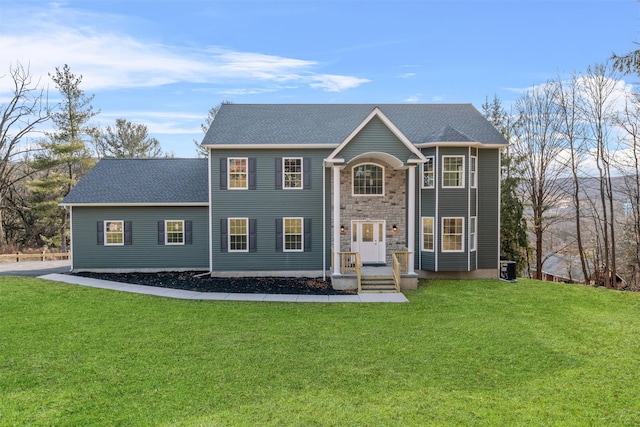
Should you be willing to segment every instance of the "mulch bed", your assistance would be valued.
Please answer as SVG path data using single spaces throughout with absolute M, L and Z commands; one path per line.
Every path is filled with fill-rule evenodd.
M 280 294 L 333 295 L 341 295 L 356 294 L 356 291 L 344 291 L 332 289 L 330 280 L 324 281 L 320 278 L 259 277 L 217 278 L 209 275 L 197 276 L 207 272 L 197 271 L 182 272 L 134 273 L 92 273 L 88 272 L 74 273 L 73 275 L 111 281 L 168 288 L 205 292 L 249 293 Z

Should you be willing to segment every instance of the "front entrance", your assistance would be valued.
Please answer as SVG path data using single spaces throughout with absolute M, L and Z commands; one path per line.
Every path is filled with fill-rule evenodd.
M 386 264 L 385 220 L 368 220 L 366 221 L 352 221 L 352 228 L 351 251 L 360 253 L 363 264 Z

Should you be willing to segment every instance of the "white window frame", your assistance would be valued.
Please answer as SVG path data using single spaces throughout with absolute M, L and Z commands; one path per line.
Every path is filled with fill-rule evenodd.
M 442 155 L 442 162 L 441 166 L 442 172 L 441 179 L 442 177 L 442 188 L 465 188 L 465 155 Z M 448 159 L 453 159 L 453 158 L 462 160 L 461 170 L 451 171 L 445 169 L 446 164 Z M 448 174 L 455 174 L 459 175 L 460 181 L 460 185 L 447 185 L 448 179 L 444 178 Z
M 249 173 L 248 169 L 249 167 L 249 159 L 246 157 L 231 157 L 227 159 L 227 188 L 231 190 L 244 190 L 248 189 L 248 185 Z M 231 184 L 236 182 L 232 179 L 232 175 L 237 176 L 241 176 L 243 173 L 241 172 L 232 172 L 232 162 L 236 161 L 244 161 L 245 169 L 244 171 L 244 186 L 234 186 Z
M 472 216 L 469 220 L 469 250 L 470 252 L 478 250 L 477 249 L 477 218 L 476 216 Z
M 477 156 L 470 156 L 470 172 L 469 170 L 470 178 L 470 187 L 473 188 L 477 188 Z
M 104 230 L 104 246 L 124 246 L 124 220 L 105 220 L 103 228 Z M 110 243 L 109 240 L 109 235 L 117 235 L 118 233 L 120 236 L 120 242 Z M 115 224 L 120 224 L 120 231 L 109 231 L 109 224 Z
M 432 156 L 430 156 L 425 158 L 428 160 L 424 163 L 422 165 L 422 188 L 425 189 L 431 189 L 435 188 L 435 158 Z M 430 159 L 431 163 L 431 169 L 430 173 L 431 177 L 431 185 L 426 185 L 425 182 L 425 176 L 427 172 L 425 170 L 425 166 Z
M 249 218 L 235 217 L 233 218 L 228 218 L 227 222 L 227 226 L 228 252 L 236 252 L 238 253 L 249 252 Z M 241 236 L 244 235 L 245 237 L 245 249 L 232 249 L 232 236 Z M 244 221 L 245 227 L 245 234 L 236 233 L 232 233 L 232 223 L 235 221 Z
M 304 252 L 304 218 L 300 217 L 283 217 L 283 240 L 282 244 L 283 252 Z M 299 236 L 300 248 L 292 249 L 287 249 L 287 236 Z M 292 220 L 299 221 L 300 225 L 300 233 L 287 233 L 287 222 Z
M 164 234 L 165 240 L 165 245 L 185 245 L 185 224 L 184 220 L 165 220 L 164 227 L 165 225 L 165 230 Z M 169 238 L 169 234 L 177 234 L 179 233 L 181 234 L 182 238 L 180 242 L 172 242 Z M 181 231 L 177 232 L 170 229 L 169 223 L 181 223 Z
M 435 222 L 434 217 L 422 217 L 421 222 L 421 247 L 422 251 L 427 252 L 434 252 L 435 248 Z M 425 248 L 425 234 L 431 234 L 431 248 Z M 425 233 L 425 220 L 431 220 L 431 233 L 427 233 Z
M 304 162 L 302 157 L 284 157 L 282 160 L 282 188 L 286 190 L 294 190 L 303 189 L 303 182 L 304 176 L 303 172 L 304 165 L 303 167 Z M 291 160 L 295 160 L 299 161 L 300 167 L 299 172 L 286 172 L 286 162 Z M 286 175 L 299 175 L 299 181 L 298 179 L 299 186 L 291 187 L 293 186 L 287 186 L 287 182 Z
M 441 217 L 441 251 L 449 253 L 455 252 L 456 253 L 465 252 L 465 230 L 464 217 Z M 450 220 L 460 221 L 461 225 L 461 233 L 445 233 L 445 229 L 446 223 Z M 448 243 L 450 239 L 445 238 L 448 236 L 459 236 L 460 245 L 460 249 L 445 249 L 445 243 Z
M 360 163 L 352 167 L 352 173 L 351 181 L 352 187 L 352 196 L 357 197 L 381 197 L 385 195 L 385 181 L 386 171 L 384 166 L 376 163 L 369 162 L 365 163 Z M 355 194 L 355 171 L 357 167 L 364 166 L 368 165 L 374 166 L 381 169 L 382 178 L 381 193 L 379 194 Z

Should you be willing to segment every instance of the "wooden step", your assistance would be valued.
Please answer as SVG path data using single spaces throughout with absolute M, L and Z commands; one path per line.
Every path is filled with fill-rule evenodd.
M 375 293 L 390 292 L 396 292 L 393 276 L 380 275 L 376 276 L 363 276 L 361 279 L 361 292 Z

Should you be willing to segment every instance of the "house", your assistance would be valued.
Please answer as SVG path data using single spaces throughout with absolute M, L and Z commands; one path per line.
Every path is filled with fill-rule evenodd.
M 499 268 L 500 188 L 500 150 L 508 144 L 501 135 L 471 104 L 415 104 L 259 105 L 223 104 L 202 142 L 209 154 L 208 159 L 102 159 L 62 202 L 72 215 L 72 269 L 79 270 L 205 269 L 215 276 L 330 276 L 334 288 L 355 288 L 354 265 L 391 266 L 395 261 L 401 263 L 403 287 L 415 287 L 418 277 L 497 277 Z

